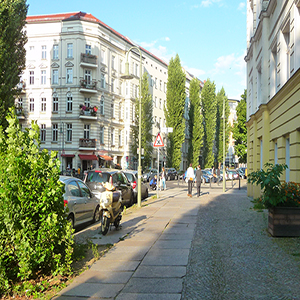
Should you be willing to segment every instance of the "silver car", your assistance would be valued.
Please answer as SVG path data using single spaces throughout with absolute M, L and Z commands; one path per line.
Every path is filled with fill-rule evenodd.
M 134 170 L 133 171 L 129 170 L 125 170 L 124 173 L 131 184 L 134 192 L 134 198 L 135 204 L 137 201 L 138 185 L 138 172 Z M 148 189 L 147 185 L 143 182 L 143 178 L 141 178 L 141 198 L 144 199 L 148 197 Z
M 64 203 L 67 214 L 67 219 L 71 222 L 74 227 L 87 222 L 98 222 L 100 219 L 100 204 L 98 199 L 92 194 L 90 190 L 85 183 L 81 180 L 77 178 L 68 176 L 60 176 L 59 180 L 64 184 L 65 192 L 63 196 L 64 198 Z

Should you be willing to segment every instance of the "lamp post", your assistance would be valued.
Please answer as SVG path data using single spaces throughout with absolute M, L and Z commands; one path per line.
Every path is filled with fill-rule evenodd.
M 140 78 L 139 99 L 139 125 L 138 142 L 139 146 L 138 157 L 138 186 L 137 203 L 138 207 L 141 207 L 141 178 L 142 174 L 141 159 L 141 126 L 142 108 L 141 101 L 142 95 L 141 97 L 142 89 L 142 54 L 140 48 L 136 47 L 131 47 L 127 52 L 126 58 L 125 69 L 125 74 L 120 77 L 123 79 L 132 79 L 133 77 L 129 72 L 129 68 L 128 55 L 131 50 L 135 49 L 139 51 L 140 57 Z
M 225 159 L 225 97 L 223 97 L 223 192 L 225 192 L 226 176 Z

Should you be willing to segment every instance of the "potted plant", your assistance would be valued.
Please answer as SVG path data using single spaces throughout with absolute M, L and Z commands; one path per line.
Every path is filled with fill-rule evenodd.
M 288 168 L 287 165 L 274 165 L 267 163 L 265 165 L 265 169 L 253 172 L 248 175 L 248 183 L 260 185 L 262 190 L 262 196 L 261 201 L 264 207 L 269 210 L 268 225 L 268 231 L 273 236 L 300 236 L 300 184 L 293 182 L 285 182 L 281 183 L 280 177 L 284 170 Z

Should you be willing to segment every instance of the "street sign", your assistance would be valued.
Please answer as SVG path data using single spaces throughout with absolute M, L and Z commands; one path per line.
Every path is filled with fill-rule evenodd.
M 156 147 L 164 147 L 164 144 L 160 134 L 159 132 L 156 138 L 153 146 Z

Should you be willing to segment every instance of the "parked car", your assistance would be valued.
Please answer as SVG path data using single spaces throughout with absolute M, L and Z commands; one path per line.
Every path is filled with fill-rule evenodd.
M 180 170 L 178 173 L 179 179 L 182 180 L 184 176 L 185 172 L 186 171 Z
M 239 175 L 236 170 L 228 170 L 227 172 L 229 180 L 233 180 L 232 179 L 234 180 L 239 179 Z
M 246 172 L 246 168 L 244 167 L 240 167 L 242 168 L 238 168 L 237 171 L 241 178 L 245 179 L 246 177 L 247 179 Z
M 144 181 L 145 181 L 149 182 L 150 176 L 158 173 L 158 170 L 156 169 L 151 168 L 146 170 L 145 170 L 142 176 L 143 176 Z
M 174 168 L 168 168 L 164 169 L 166 170 L 166 180 L 176 180 L 178 179 L 178 175 L 176 169 Z
M 136 204 L 137 202 L 138 184 L 138 171 L 132 170 L 134 171 L 129 170 L 125 170 L 124 173 L 131 184 L 134 192 L 134 200 Z M 141 184 L 141 198 L 144 199 L 148 197 L 148 188 L 144 182 L 142 177 Z
M 65 192 L 63 196 L 64 200 L 65 210 L 66 208 L 67 219 L 71 222 L 73 227 L 88 222 L 98 222 L 100 219 L 100 203 L 98 198 L 93 195 L 87 185 L 81 180 L 77 178 L 68 176 L 60 176 L 59 179 L 64 185 Z
M 211 182 L 210 181 L 210 178 L 212 178 L 205 173 L 207 172 L 203 172 L 205 170 L 202 170 L 202 173 L 201 179 L 203 184 Z M 186 180 L 186 175 L 187 171 L 185 171 L 185 173 L 183 175 L 183 180 L 187 181 Z M 196 170 L 194 170 L 194 183 L 196 179 Z
M 87 171 L 84 181 L 94 194 L 100 199 L 101 195 L 105 190 L 102 184 L 106 182 L 109 182 L 115 186 L 116 190 L 120 191 L 122 201 L 122 205 L 131 206 L 134 202 L 134 192 L 132 187 L 126 176 L 123 171 L 119 170 L 103 169 L 99 169 Z

